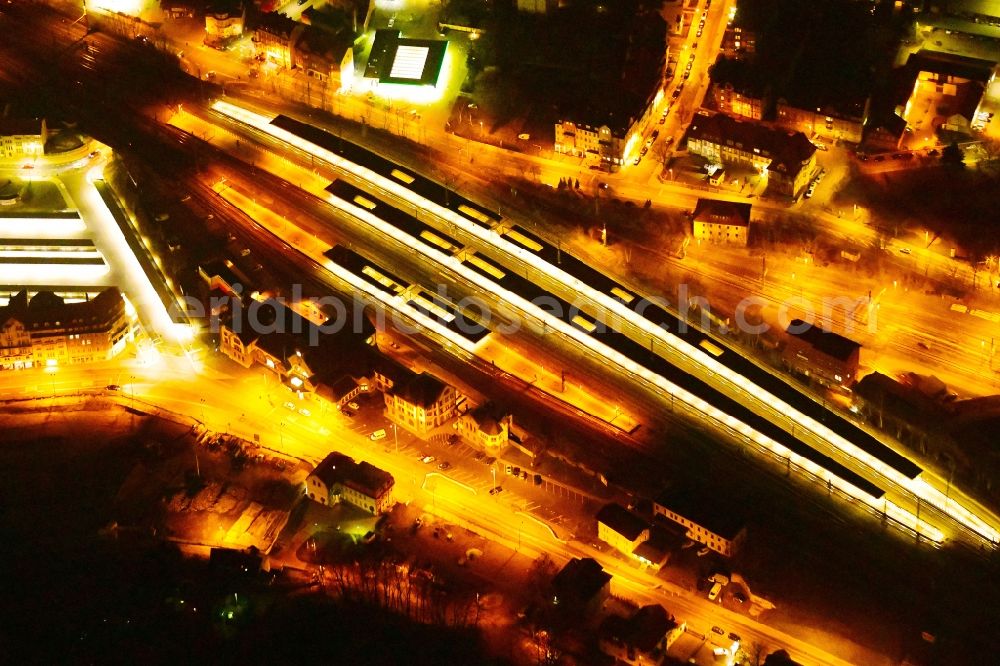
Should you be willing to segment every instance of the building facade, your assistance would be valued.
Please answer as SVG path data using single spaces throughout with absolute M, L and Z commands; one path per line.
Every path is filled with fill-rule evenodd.
M 218 2 L 208 8 L 205 15 L 205 43 L 210 46 L 221 47 L 243 35 L 245 20 L 245 10 L 241 1 L 232 2 Z
M 44 155 L 44 148 L 47 137 L 46 121 L 42 119 L 11 118 L 6 116 L 0 116 L 0 158 L 14 159 L 38 157 Z
M 852 111 L 848 112 L 831 108 L 821 109 L 822 108 L 811 109 L 794 106 L 783 99 L 778 99 L 776 107 L 776 124 L 787 129 L 802 132 L 808 136 L 856 144 L 861 142 L 869 106 L 869 100 L 855 104 Z
M 700 111 L 690 125 L 686 139 L 689 152 L 719 164 L 750 167 L 767 179 L 767 187 L 769 192 L 795 197 L 803 191 L 811 178 L 815 167 L 815 147 L 803 133 L 776 129 L 761 123 L 737 120 L 724 114 Z
M 712 100 L 715 108 L 721 112 L 735 116 L 743 117 L 753 120 L 762 120 L 765 104 L 764 99 L 747 91 L 742 91 L 728 82 L 724 83 L 712 83 L 711 90 Z
M 798 319 L 791 321 L 786 331 L 788 338 L 783 353 L 783 359 L 790 369 L 815 379 L 824 384 L 848 388 L 856 382 L 859 365 L 861 345 L 843 336 L 817 327 Z
M 422 436 L 445 424 L 454 416 L 458 401 L 458 395 L 456 389 L 425 373 L 413 374 L 402 382 L 393 385 L 384 395 L 386 416 L 392 421 L 410 431 Z
M 745 247 L 748 242 L 750 222 L 751 204 L 730 202 L 718 200 L 699 199 L 692 217 L 694 239 L 715 243 L 728 244 Z
M 684 491 L 670 490 L 663 493 L 654 503 L 654 513 L 676 523 L 684 528 L 688 538 L 703 544 L 712 550 L 728 558 L 738 552 L 746 537 L 746 529 L 742 521 L 734 512 L 733 508 L 722 505 L 714 498 L 708 496 L 697 498 Z
M 485 404 L 477 407 L 460 416 L 456 421 L 454 425 L 457 434 L 470 444 L 479 448 L 495 452 L 501 450 L 507 445 L 510 438 L 511 415 L 501 413 L 491 405 Z
M 124 300 L 117 288 L 109 288 L 88 301 L 68 303 L 51 292 L 40 292 L 28 300 L 27 292 L 21 292 L 13 297 L 8 305 L 0 309 L 0 368 L 11 369 L 83 363 L 106 360 L 121 352 L 128 340 L 134 337 L 136 322 L 126 311 Z
M 305 483 L 307 497 L 324 505 L 331 505 L 341 501 L 351 504 L 374 515 L 380 515 L 390 510 L 394 504 L 393 495 L 394 479 L 391 474 L 379 469 L 364 461 L 358 463 L 348 456 L 337 452 L 331 452 L 308 476 Z
M 261 15 L 258 25 L 253 28 L 251 38 L 257 59 L 263 62 L 271 63 L 287 69 L 292 69 L 294 60 L 294 44 L 306 26 L 275 12 Z
M 650 538 L 650 527 L 647 523 L 624 507 L 615 503 L 604 505 L 597 515 L 598 529 L 598 538 L 622 553 L 631 557 L 638 546 Z

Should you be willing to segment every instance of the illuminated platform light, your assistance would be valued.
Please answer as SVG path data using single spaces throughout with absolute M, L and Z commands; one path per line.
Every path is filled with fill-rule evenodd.
M 940 542 L 944 536 L 939 530 L 902 508 L 888 501 L 878 501 L 821 467 L 801 457 L 711 405 L 644 368 L 618 352 L 593 339 L 533 304 L 493 283 L 489 285 L 490 291 L 585 347 L 623 368 L 633 376 L 667 392 L 732 430 L 806 469 L 879 512 L 916 531 L 931 541 Z M 495 231 L 481 229 L 468 220 L 365 167 L 356 164 L 274 125 L 266 117 L 220 100 L 212 104 L 212 108 L 223 114 L 252 126 L 338 168 L 370 182 L 395 196 L 431 212 L 489 243 L 517 256 L 557 281 L 568 282 L 580 291 L 594 295 L 596 300 L 617 312 L 623 309 L 628 313 L 634 314 L 612 298 L 603 295 L 527 251 L 501 238 Z M 447 266 L 467 280 L 486 288 L 483 277 L 464 266 L 456 258 L 429 247 L 370 213 L 332 195 L 326 195 L 325 200 L 352 216 L 365 220 L 386 234 Z M 689 356 L 701 354 L 688 344 L 642 318 L 640 325 L 666 342 Z M 759 389 L 717 362 L 720 374 L 735 375 L 745 385 L 750 385 L 760 394 Z M 372 287 L 361 285 L 363 291 L 372 291 Z M 786 413 L 797 413 L 788 406 Z
M 89 10 L 100 10 L 137 16 L 144 10 L 147 0 L 85 0 L 85 4 Z
M 417 81 L 421 78 L 429 53 L 429 48 L 420 46 L 400 46 L 397 50 L 395 59 L 392 65 L 389 76 L 394 79 L 407 79 Z

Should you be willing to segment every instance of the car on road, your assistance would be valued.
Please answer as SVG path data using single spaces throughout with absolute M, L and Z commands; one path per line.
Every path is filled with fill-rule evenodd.
M 354 402 L 349 402 L 347 406 L 351 409 L 356 411 L 360 409 L 360 407 L 358 403 Z
M 444 461 L 438 465 L 438 469 L 442 471 L 446 471 L 450 469 L 452 467 L 451 463 L 447 461 Z
M 741 640 L 740 636 L 732 632 L 728 634 L 729 639 L 735 642 L 740 642 Z
M 739 603 L 745 603 L 747 600 L 747 596 L 740 591 L 735 591 L 732 596 Z
M 658 137 L 660 133 L 658 129 L 654 129 L 651 135 L 653 140 L 654 140 Z
M 299 414 L 300 414 L 306 417 L 310 417 L 311 415 L 311 411 L 305 408 L 302 408 L 298 410 Z
M 386 438 L 387 434 L 385 429 L 379 429 L 371 433 L 370 438 L 373 441 L 378 441 Z
M 724 636 L 725 634 L 724 630 L 717 626 L 713 626 L 712 629 L 713 632 Z
M 480 452 L 476 452 L 476 453 L 473 457 L 475 461 L 479 462 L 484 460 L 485 456 L 486 457 L 484 453 Z
M 372 542 L 376 539 L 377 535 L 374 531 L 370 530 L 362 537 L 362 542 L 367 544 Z
M 641 160 L 641 156 L 637 156 L 633 161 L 633 165 L 637 166 L 638 165 L 640 164 Z
M 492 465 L 496 462 L 496 457 L 490 456 L 485 458 L 482 462 L 487 465 L 487 466 Z
M 607 190 L 609 187 L 608 183 L 602 181 L 597 184 L 600 189 Z
M 291 411 L 296 411 L 296 408 L 294 403 L 289 401 L 284 403 L 283 406 Z
M 490 495 L 496 495 L 502 492 L 503 491 L 502 487 L 498 486 L 491 488 L 489 492 Z
M 906 255 L 910 255 L 912 251 L 908 248 L 903 247 L 905 248 L 900 248 L 899 251 L 900 253 Z
M 425 464 L 429 464 L 435 461 L 436 457 L 429 455 L 427 455 L 420 458 L 421 462 Z
M 110 384 L 105 387 L 107 391 L 119 391 L 121 390 L 121 386 L 116 384 Z
M 644 146 L 641 150 L 640 153 L 640 157 L 645 156 L 648 152 L 648 146 Z

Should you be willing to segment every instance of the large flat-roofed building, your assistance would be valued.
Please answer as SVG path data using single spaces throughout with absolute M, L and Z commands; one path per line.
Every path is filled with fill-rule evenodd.
M 795 319 L 790 322 L 787 330 L 788 338 L 783 354 L 784 361 L 792 370 L 816 379 L 822 383 L 838 386 L 849 387 L 857 380 L 861 345 L 854 341 L 831 331 L 827 331 L 802 320 Z
M 447 40 L 404 39 L 398 30 L 377 30 L 375 36 L 364 74 L 365 78 L 377 79 L 379 83 L 425 86 L 433 86 L 437 85 L 446 54 L 448 44 Z
M 803 133 L 777 129 L 761 123 L 734 119 L 724 114 L 700 111 L 689 127 L 686 139 L 689 152 L 703 157 L 719 164 L 751 167 L 767 177 L 768 191 L 793 197 L 802 192 L 809 181 L 815 167 L 815 147 Z
M 0 158 L 12 159 L 37 157 L 43 155 L 47 134 L 46 119 L 10 117 L 6 115 L 0 115 Z
M 916 3 L 922 10 L 917 19 L 919 29 L 924 26 L 932 26 L 940 29 L 993 39 L 1000 39 L 1000 0 L 924 0 Z
M 39 292 L 29 299 L 27 292 L 23 291 L 14 296 L 5 307 L 0 308 L 0 368 L 12 369 L 92 362 L 106 360 L 122 351 L 127 341 L 133 337 L 135 330 L 134 320 L 127 313 L 124 300 L 117 288 L 112 287 L 105 290 L 92 299 L 79 302 L 68 302 L 51 292 Z
M 750 222 L 751 204 L 745 203 L 700 198 L 692 215 L 693 231 L 695 239 L 717 243 L 734 245 L 745 247 L 748 241 Z
M 687 537 L 703 544 L 712 550 L 728 557 L 734 555 L 740 548 L 746 537 L 746 528 L 741 518 L 733 507 L 710 495 L 696 495 L 685 489 L 674 488 L 664 491 L 654 502 L 654 513 L 678 524 L 685 528 Z
M 322 504 L 333 504 L 339 501 L 344 501 L 375 515 L 379 515 L 391 509 L 393 502 L 392 492 L 395 481 L 392 475 L 364 461 L 359 463 L 350 457 L 337 452 L 331 452 L 306 478 L 306 493 L 309 498 Z

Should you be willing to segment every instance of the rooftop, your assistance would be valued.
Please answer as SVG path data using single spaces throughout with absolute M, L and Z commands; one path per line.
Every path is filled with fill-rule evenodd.
M 379 497 L 390 489 L 394 482 L 392 475 L 364 461 L 357 463 L 350 456 L 337 452 L 331 452 L 310 474 L 321 480 L 329 488 L 339 484 L 349 487 L 371 497 Z
M 734 146 L 742 150 L 756 152 L 771 159 L 768 169 L 791 175 L 797 174 L 805 163 L 815 154 L 816 148 L 802 132 L 776 129 L 762 123 L 738 120 L 723 114 L 715 114 L 699 111 L 690 126 L 687 135 L 687 140 L 699 139 L 722 145 Z
M 744 527 L 744 523 L 735 508 L 714 495 L 708 494 L 695 494 L 688 489 L 672 488 L 665 490 L 654 502 L 726 539 L 734 539 Z
M 33 136 L 41 136 L 44 126 L 44 120 L 39 118 L 8 117 L 0 114 L 0 136 L 28 135 Z
M 720 200 L 699 198 L 693 214 L 693 221 L 734 226 L 749 226 L 751 209 L 751 203 L 728 202 Z
M 602 590 L 610 581 L 612 576 L 608 573 L 592 558 L 575 558 L 567 563 L 553 579 L 553 587 L 558 597 L 562 597 L 577 603 L 586 604 Z
M 395 385 L 390 389 L 389 393 L 409 403 L 422 408 L 428 408 L 434 405 L 441 397 L 448 386 L 428 373 L 420 373 L 401 383 Z
M 626 645 L 639 651 L 649 653 L 654 651 L 668 632 L 676 626 L 675 621 L 659 603 L 642 607 L 630 619 L 615 615 L 609 615 L 601 625 L 600 632 L 605 639 Z
M 120 292 L 115 286 L 104 290 L 91 300 L 73 303 L 67 303 L 60 297 L 49 291 L 40 291 L 29 300 L 26 291 L 22 291 L 11 298 L 7 306 L 0 307 L 0 324 L 12 318 L 22 322 L 28 330 L 41 331 L 68 327 L 72 326 L 87 329 L 103 329 L 116 321 L 124 314 L 125 308 L 124 301 Z
M 799 319 L 795 319 L 790 322 L 787 333 L 805 342 L 815 349 L 831 357 L 844 361 L 848 360 L 862 345 L 836 333 L 811 325 Z
M 597 514 L 597 520 L 624 537 L 630 541 L 637 539 L 643 531 L 649 528 L 648 523 L 624 507 L 616 503 L 610 503 L 601 508 Z
M 996 63 L 991 61 L 973 58 L 956 54 L 932 51 L 924 49 L 910 55 L 905 66 L 911 71 L 914 77 L 921 71 L 954 76 L 985 83 L 990 80 Z
M 380 83 L 419 85 L 436 85 L 443 63 L 448 44 L 447 40 L 426 40 L 402 38 L 397 30 L 377 30 L 375 36 L 364 75 L 367 78 L 377 78 Z

